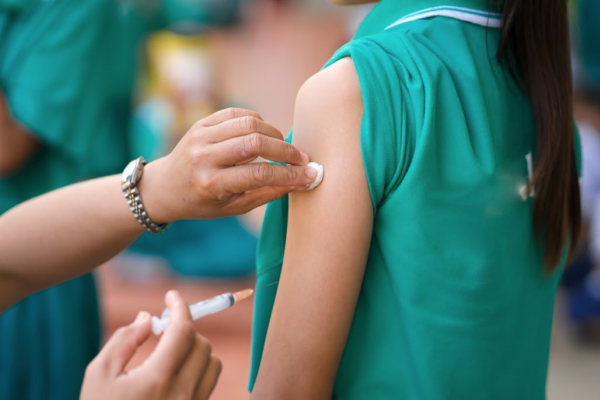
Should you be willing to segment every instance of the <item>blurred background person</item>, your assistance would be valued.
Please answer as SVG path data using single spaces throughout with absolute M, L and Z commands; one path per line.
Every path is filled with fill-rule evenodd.
M 573 11 L 572 29 L 575 112 L 580 134 L 582 151 L 582 160 L 581 197 L 583 225 L 582 239 L 576 256 L 569 267 L 565 270 L 562 283 L 566 291 L 568 317 L 576 330 L 578 339 L 586 341 L 600 341 L 600 276 L 598 270 L 600 263 L 600 23 L 600 2 L 592 0 L 579 0 L 572 3 Z
M 0 88 L 4 95 L 0 104 L 0 213 L 29 198 L 88 177 L 119 172 L 128 160 L 127 138 L 137 61 L 141 44 L 149 33 L 177 23 L 177 29 L 190 29 L 191 23 L 225 23 L 233 21 L 237 10 L 237 0 L 217 2 L 94 0 L 84 2 L 69 0 L 0 0 Z M 88 275 L 47 290 L 25 300 L 0 316 L 0 393 L 2 399 L 77 399 L 85 367 L 98 351 L 101 331 L 94 278 Z

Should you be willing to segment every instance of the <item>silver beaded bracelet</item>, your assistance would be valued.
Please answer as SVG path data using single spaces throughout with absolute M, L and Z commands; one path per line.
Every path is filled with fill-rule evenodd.
M 137 186 L 143 174 L 143 170 L 147 162 L 142 156 L 136 159 L 131 161 L 123 171 L 121 182 L 124 195 L 127 200 L 131 210 L 138 222 L 149 232 L 157 234 L 162 233 L 168 228 L 170 224 L 157 224 L 151 219 L 145 209 Z

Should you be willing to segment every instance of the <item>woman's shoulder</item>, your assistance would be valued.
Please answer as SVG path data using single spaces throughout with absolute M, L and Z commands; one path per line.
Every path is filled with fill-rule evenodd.
M 360 86 L 354 61 L 350 55 L 346 57 L 341 57 L 333 62 L 329 63 L 326 67 L 314 75 L 305 82 L 298 93 L 296 101 L 296 105 L 314 105 L 323 106 L 327 108 L 337 108 L 344 105 L 351 105 L 352 102 L 360 101 Z M 336 104 L 328 104 L 327 101 L 335 101 Z M 345 104 L 338 104 L 341 100 Z
M 357 160 L 353 165 L 365 168 L 373 205 L 378 205 L 395 179 L 399 179 L 404 174 L 398 173 L 398 169 L 404 169 L 407 159 L 400 156 L 406 153 L 400 150 L 411 148 L 406 142 L 409 138 L 404 129 L 412 126 L 404 99 L 412 97 L 406 93 L 401 63 L 386 54 L 384 50 L 370 39 L 353 42 L 347 52 L 338 53 L 325 68 L 305 82 L 298 94 L 294 116 L 294 126 L 293 143 L 312 157 L 325 149 L 335 149 L 340 154 L 347 154 L 353 143 L 358 143 L 361 150 L 362 160 Z
M 301 88 L 297 96 L 294 115 L 294 143 L 307 151 L 311 150 L 315 146 L 321 146 L 336 143 L 343 145 L 344 135 L 348 133 L 348 129 L 341 129 L 349 121 L 361 116 L 363 112 L 363 104 L 360 84 L 353 60 L 349 57 L 344 57 L 333 63 L 308 79 Z M 327 132 L 326 138 L 318 132 Z
M 322 72 L 327 75 L 327 70 L 335 65 L 336 71 L 345 69 L 347 73 L 352 73 L 358 76 L 363 91 L 370 91 L 373 87 L 384 86 L 397 87 L 403 79 L 403 71 L 412 70 L 414 52 L 412 48 L 411 40 L 406 40 L 406 36 L 413 34 L 410 28 L 392 32 L 386 31 L 360 38 L 353 39 L 338 50 L 326 64 Z M 343 65 L 338 65 L 341 61 Z

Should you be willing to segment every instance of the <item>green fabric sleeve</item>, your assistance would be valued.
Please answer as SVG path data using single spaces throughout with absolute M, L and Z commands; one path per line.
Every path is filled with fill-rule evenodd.
M 390 57 L 383 46 L 367 38 L 355 41 L 341 48 L 327 65 L 328 66 L 345 57 L 352 57 L 359 78 L 365 110 L 363 116 L 361 130 L 361 145 L 364 164 L 374 211 L 401 182 L 407 170 L 414 147 L 413 139 L 405 133 L 410 131 L 410 105 L 403 100 L 409 94 L 401 76 L 404 70 L 398 59 Z
M 38 5 L 41 9 L 33 13 L 26 13 L 15 22 L 10 32 L 10 37 L 6 37 L 3 65 L 3 86 L 13 116 L 24 125 L 47 146 L 73 158 L 80 158 L 86 153 L 98 125 L 102 124 L 96 98 L 85 94 L 97 89 L 94 85 L 97 79 L 90 71 L 96 71 L 95 44 L 103 33 L 106 2 L 95 0 L 87 1 L 77 6 L 66 0 L 56 0 Z

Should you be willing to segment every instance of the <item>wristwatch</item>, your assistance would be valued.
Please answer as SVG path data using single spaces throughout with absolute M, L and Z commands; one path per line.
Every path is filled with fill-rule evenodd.
M 150 218 L 145 209 L 137 186 L 143 175 L 144 166 L 148 163 L 142 156 L 133 160 L 127 165 L 122 174 L 121 184 L 124 195 L 127 200 L 131 210 L 139 223 L 149 232 L 157 234 L 162 233 L 168 228 L 170 224 L 157 224 Z

